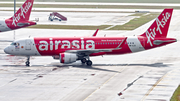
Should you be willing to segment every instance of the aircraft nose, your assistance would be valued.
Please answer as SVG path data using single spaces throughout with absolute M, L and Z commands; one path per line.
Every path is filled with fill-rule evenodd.
M 6 47 L 4 50 L 4 51 L 6 54 L 10 54 L 9 49 L 9 47 Z

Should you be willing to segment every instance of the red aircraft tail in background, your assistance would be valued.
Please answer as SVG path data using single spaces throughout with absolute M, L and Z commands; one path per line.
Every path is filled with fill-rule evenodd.
M 18 21 L 24 20 L 23 21 L 29 20 L 30 15 L 32 8 L 34 0 L 26 0 L 26 1 L 19 9 L 15 14 L 13 14 L 15 15 L 10 18 L 11 20 L 16 19 Z
M 35 22 L 29 21 L 29 19 L 32 8 L 34 0 L 26 0 L 26 1 L 19 9 L 11 18 L 7 19 L 4 21 L 0 21 L 1 26 L 0 27 L 0 32 L 13 30 L 16 29 L 25 27 L 29 26 L 34 25 L 37 23 Z

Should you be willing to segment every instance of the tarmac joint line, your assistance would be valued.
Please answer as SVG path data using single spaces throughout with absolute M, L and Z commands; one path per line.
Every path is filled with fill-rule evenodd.
M 142 101 L 144 101 L 146 98 L 151 92 L 151 90 L 152 92 L 154 88 L 166 77 L 168 73 L 167 73 L 157 81 L 148 91 L 141 100 Z
M 98 90 L 104 85 L 108 82 L 118 74 L 124 70 L 126 66 L 130 65 L 128 64 L 125 66 L 111 77 L 105 82 L 100 86 L 93 92 L 82 101 L 85 101 L 86 100 L 93 94 Z

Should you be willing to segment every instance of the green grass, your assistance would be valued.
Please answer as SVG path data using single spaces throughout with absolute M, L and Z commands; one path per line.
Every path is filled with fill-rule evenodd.
M 180 101 L 180 84 L 178 87 L 171 98 L 170 101 Z
M 148 22 L 152 20 L 158 16 L 160 14 L 158 13 L 151 13 L 153 14 L 144 15 L 146 16 L 141 16 L 138 18 L 133 19 L 131 20 L 127 23 L 123 25 L 118 25 L 108 30 L 133 30 Z
M 35 26 L 31 26 L 27 28 L 34 28 L 47 29 L 72 29 L 85 30 L 94 30 L 98 29 L 102 30 L 108 27 L 110 27 L 110 25 L 106 25 L 96 26 L 85 26 L 71 25 L 33 25 Z

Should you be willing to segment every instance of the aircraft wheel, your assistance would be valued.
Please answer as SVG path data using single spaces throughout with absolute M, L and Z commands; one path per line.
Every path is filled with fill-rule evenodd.
M 92 61 L 91 60 L 87 60 L 86 62 L 87 66 L 91 66 L 92 65 Z
M 86 61 L 86 58 L 82 58 L 84 59 L 81 59 L 81 61 L 83 64 L 86 63 L 87 59 Z
M 26 66 L 31 66 L 29 65 L 30 63 L 28 60 L 26 63 Z
M 26 66 L 30 66 L 29 63 L 30 65 L 29 59 L 30 61 L 30 56 L 27 56 L 27 61 L 25 62 Z

